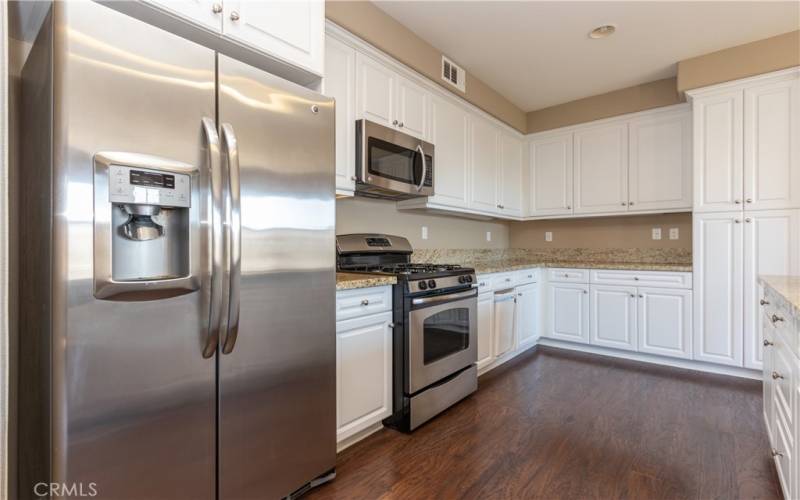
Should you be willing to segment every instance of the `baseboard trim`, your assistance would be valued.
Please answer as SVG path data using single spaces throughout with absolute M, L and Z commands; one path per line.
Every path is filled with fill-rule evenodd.
M 575 343 L 542 337 L 537 343 L 541 345 L 577 351 L 654 364 L 710 373 L 757 380 L 762 380 L 763 376 L 761 371 L 743 368 L 720 365 L 698 361 L 663 357 L 655 355 L 625 351 L 591 345 Z
M 383 423 L 379 421 L 360 431 L 352 435 L 337 442 L 337 453 L 339 453 L 351 446 L 384 428 Z

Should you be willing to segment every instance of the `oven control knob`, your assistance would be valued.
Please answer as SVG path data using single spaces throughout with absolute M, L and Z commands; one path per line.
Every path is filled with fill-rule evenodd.
M 464 275 L 460 276 L 459 275 L 458 282 L 463 284 L 468 282 L 468 276 Z
M 428 281 L 427 284 L 430 289 L 432 289 L 436 287 L 436 281 L 431 279 L 431 280 Z
M 471 283 L 475 280 L 474 279 L 472 275 L 467 275 L 466 278 L 467 278 L 467 282 Z
M 427 283 L 424 281 L 419 281 L 418 284 L 418 288 L 421 290 L 426 290 L 428 287 Z

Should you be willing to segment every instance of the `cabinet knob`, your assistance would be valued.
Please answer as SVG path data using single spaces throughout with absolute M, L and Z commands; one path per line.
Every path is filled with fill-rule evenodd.
M 521 298 L 522 294 L 523 293 L 518 293 L 518 297 L 519 295 Z
M 588 290 L 583 290 L 583 294 L 588 294 Z
M 626 206 L 627 205 L 626 202 L 621 202 L 622 207 L 623 206 Z
M 639 278 L 635 276 L 633 279 L 636 281 L 640 280 L 639 279 Z
M 403 122 L 399 122 L 398 126 L 401 128 L 404 127 L 404 123 Z
M 771 375 L 771 377 L 775 380 L 780 379 L 784 379 L 784 376 L 780 374 L 777 372 L 773 371 Z
M 783 453 L 782 453 L 776 449 L 772 449 L 771 451 L 771 455 L 774 457 L 783 457 Z
M 763 346 L 768 347 L 774 345 L 774 343 L 769 341 L 770 340 L 764 339 L 763 342 Z
M 351 176 L 350 179 L 351 181 L 355 181 L 357 180 L 356 176 Z
M 238 21 L 240 18 L 240 16 L 238 12 L 236 11 L 232 11 L 230 15 L 230 19 L 233 21 Z
M 753 220 L 749 217 L 746 217 L 745 220 L 745 222 L 749 223 Z
M 363 299 L 361 302 L 361 306 L 366 306 L 370 303 L 368 299 Z
M 509 282 L 512 280 L 509 278 L 505 278 L 506 283 L 507 282 Z
M 746 203 L 752 203 L 752 199 L 750 198 L 748 198 L 744 201 L 746 201 Z
M 630 298 L 634 298 L 637 296 L 634 294 L 630 294 Z
M 734 222 L 738 224 L 739 222 L 740 224 L 741 220 L 737 218 L 738 219 L 734 219 Z
M 763 305 L 768 305 L 771 303 L 763 299 L 760 300 L 760 305 L 765 306 Z
M 530 274 L 526 276 L 528 277 L 526 278 L 532 278 L 532 275 Z
M 398 123 L 398 119 L 397 121 L 396 119 L 392 121 L 392 124 L 396 126 L 397 126 L 399 122 Z
M 734 202 L 736 204 L 741 204 L 741 200 L 739 199 L 735 199 Z
M 634 204 L 634 202 L 630 201 L 629 204 L 629 206 L 633 206 Z
M 388 324 L 388 328 L 392 329 L 396 326 L 394 322 L 392 322 Z
M 784 318 L 776 315 L 777 314 L 773 314 L 771 317 L 771 321 L 774 323 L 779 322 L 783 322 L 784 320 Z
M 212 11 L 213 13 L 218 14 L 222 12 L 222 5 L 219 3 L 214 3 L 212 6 Z
M 638 296 L 639 298 L 643 298 L 643 294 L 639 294 Z
M 569 204 L 568 206 L 567 204 L 566 209 L 568 209 L 568 210 L 572 208 Z

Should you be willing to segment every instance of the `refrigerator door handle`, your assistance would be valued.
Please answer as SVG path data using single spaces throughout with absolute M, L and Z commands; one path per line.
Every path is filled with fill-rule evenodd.
M 202 354 L 205 359 L 213 356 L 217 348 L 223 312 L 223 302 L 224 294 L 223 285 L 224 263 L 224 245 L 222 201 L 222 175 L 220 161 L 220 145 L 215 123 L 213 119 L 205 117 L 201 120 L 208 147 L 208 162 L 212 202 L 211 207 L 211 222 L 210 226 L 211 238 L 211 263 L 210 292 L 208 326 L 205 345 Z
M 240 304 L 241 260 L 241 208 L 239 159 L 237 139 L 233 127 L 228 123 L 221 124 L 223 142 L 227 158 L 229 182 L 228 183 L 230 204 L 229 237 L 230 249 L 229 260 L 230 284 L 229 295 L 228 326 L 222 344 L 222 354 L 229 354 L 233 350 L 238 336 Z

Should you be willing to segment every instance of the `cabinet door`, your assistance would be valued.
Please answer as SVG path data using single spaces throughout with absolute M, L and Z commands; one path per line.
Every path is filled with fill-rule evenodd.
M 396 75 L 392 70 L 377 61 L 360 53 L 356 53 L 356 107 L 357 119 L 363 118 L 385 126 L 394 128 L 393 121 L 395 114 Z
M 628 131 L 626 123 L 600 126 L 574 132 L 574 189 L 575 213 L 627 212 L 628 194 Z
M 434 95 L 431 100 L 431 141 L 435 146 L 435 176 L 434 196 L 430 199 L 438 204 L 456 207 L 466 207 L 468 201 L 467 197 L 468 181 L 468 154 L 469 114 L 462 107 L 447 99 Z
M 694 345 L 693 359 L 736 366 L 743 366 L 743 225 L 741 212 L 726 212 L 722 213 L 695 214 L 693 223 Z
M 547 326 L 546 335 L 555 339 L 574 341 L 585 343 L 589 343 L 589 314 L 588 285 L 582 284 L 558 283 L 549 283 L 548 287 L 547 308 Z
M 736 90 L 693 100 L 693 153 L 694 175 L 694 211 L 699 212 L 740 210 L 743 196 L 743 138 L 742 134 L 743 118 L 743 91 Z
M 609 286 L 603 285 L 591 285 L 590 290 L 590 342 L 595 345 L 630 350 L 636 350 L 637 343 L 636 326 L 636 287 Z
M 744 185 L 745 209 L 775 209 L 800 207 L 800 78 L 793 74 L 791 78 L 746 89 L 744 95 L 745 102 L 744 121 Z
M 551 137 L 533 140 L 530 145 L 530 216 L 564 215 L 572 213 L 573 176 L 573 133 L 568 133 Z
M 630 122 L 629 173 L 629 210 L 692 209 L 691 114 L 688 109 L 679 112 L 641 118 Z
M 501 356 L 514 349 L 515 345 L 515 311 L 516 301 L 515 292 L 503 294 L 496 294 L 494 305 L 494 353 L 495 357 Z
M 760 295 L 758 281 L 758 275 L 796 275 L 800 273 L 800 210 L 745 211 L 744 236 L 744 287 L 743 291 L 744 301 L 744 363 L 747 368 L 761 369 L 761 358 L 763 335 L 762 323 L 763 307 L 759 305 Z
M 336 99 L 335 128 L 336 137 L 335 141 L 336 151 L 335 161 L 336 189 L 352 193 L 355 187 L 355 78 L 355 49 L 330 36 L 326 36 L 325 76 L 323 80 L 323 93 Z
M 522 141 L 506 133 L 500 133 L 500 164 L 498 184 L 498 195 L 501 214 L 512 216 L 521 217 L 523 208 L 522 203 L 522 181 L 523 147 Z
M 210 30 L 218 33 L 222 31 L 223 21 L 223 12 L 214 13 L 214 4 L 222 4 L 217 0 L 145 0 L 146 3 L 154 5 L 171 13 L 200 25 Z
M 477 334 L 478 338 L 477 355 L 477 365 L 479 369 L 489 364 L 494 358 L 492 350 L 494 323 L 494 294 L 490 293 L 479 294 L 477 304 Z
M 257 1 L 225 0 L 222 3 L 224 12 L 223 29 L 224 35 L 237 40 L 285 61 L 309 70 L 319 75 L 323 75 L 324 55 L 324 0 L 287 0 L 273 1 L 261 0 Z
M 637 307 L 637 318 L 638 350 L 645 353 L 690 359 L 692 355 L 692 294 L 691 290 L 676 289 L 638 288 Z
M 471 166 L 470 201 L 469 206 L 473 209 L 491 213 L 499 212 L 497 200 L 498 137 L 498 129 L 488 121 L 478 117 L 473 117 L 471 125 Z
M 429 108 L 429 95 L 427 91 L 415 83 L 405 78 L 397 77 L 397 112 L 395 117 L 398 121 L 397 127 L 403 132 L 424 140 L 429 138 L 428 126 Z
M 389 326 L 392 320 L 392 312 L 386 312 L 370 316 L 337 322 L 337 440 L 341 440 L 362 430 L 390 415 L 392 410 L 392 334 Z
M 517 322 L 516 320 L 518 343 L 520 347 L 526 346 L 535 343 L 539 336 L 540 313 L 539 312 L 539 286 L 535 283 L 530 284 L 517 287 L 517 307 L 516 311 L 517 317 Z

